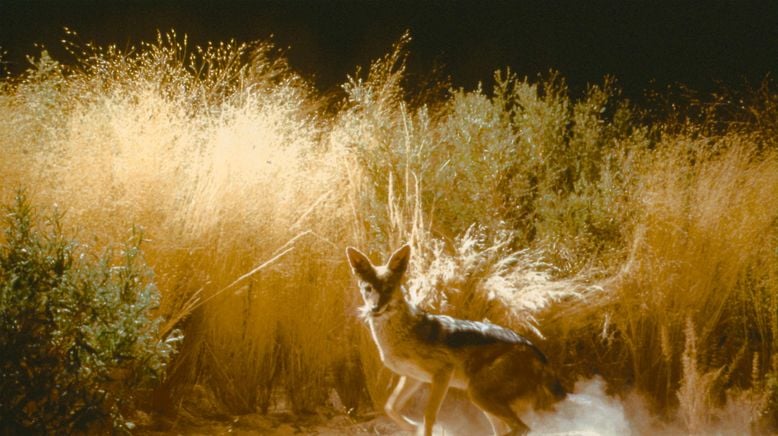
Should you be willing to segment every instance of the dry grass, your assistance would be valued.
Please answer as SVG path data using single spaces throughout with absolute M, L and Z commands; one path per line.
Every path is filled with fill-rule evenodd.
M 357 299 L 342 249 L 355 244 L 378 260 L 405 240 L 415 248 L 407 295 L 420 305 L 459 316 L 496 321 L 531 335 L 560 363 L 569 382 L 596 369 L 615 390 L 635 389 L 666 417 L 679 410 L 688 431 L 702 431 L 735 404 L 750 404 L 750 418 L 775 406 L 778 335 L 776 224 L 778 217 L 778 158 L 769 131 L 775 123 L 774 96 L 763 89 L 751 112 L 730 126 L 715 118 L 716 128 L 705 128 L 710 119 L 673 124 L 646 123 L 609 78 L 575 100 L 556 74 L 536 84 L 507 72 L 498 74 L 494 92 L 453 90 L 442 100 L 417 101 L 407 96 L 403 86 L 405 36 L 386 57 L 346 81 L 342 102 L 330 113 L 305 81 L 288 68 L 281 54 L 268 44 L 225 44 L 190 49 L 184 39 L 169 34 L 126 54 L 113 47 L 71 46 L 79 63 L 66 68 L 42 54 L 24 76 L 4 80 L 0 100 L 2 196 L 24 184 L 38 203 L 63 209 L 67 225 L 77 228 L 84 240 L 114 241 L 135 223 L 145 228 L 147 257 L 164 297 L 160 311 L 187 336 L 157 400 L 170 405 L 195 382 L 208 387 L 231 414 L 267 410 L 282 397 L 299 413 L 321 408 L 334 388 L 348 408 L 382 404 L 391 381 L 356 313 Z

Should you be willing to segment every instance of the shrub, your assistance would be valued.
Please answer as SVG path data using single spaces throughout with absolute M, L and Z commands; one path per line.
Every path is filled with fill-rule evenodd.
M 11 207 L 6 207 L 3 238 L 0 242 L 0 350 L 0 431 L 13 433 L 58 434 L 100 429 L 127 430 L 133 425 L 123 416 L 132 404 L 134 390 L 147 385 L 162 375 L 173 348 L 158 337 L 160 319 L 154 316 L 159 294 L 151 279 L 151 270 L 144 265 L 139 248 L 140 237 L 135 231 L 129 242 L 119 251 L 108 249 L 99 259 L 89 256 L 84 247 L 65 238 L 57 215 L 47 221 L 46 226 L 38 226 L 35 212 L 24 194 L 19 193 Z

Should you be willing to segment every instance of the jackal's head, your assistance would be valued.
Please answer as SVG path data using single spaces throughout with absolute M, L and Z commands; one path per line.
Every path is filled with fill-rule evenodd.
M 404 303 L 404 298 L 400 289 L 400 285 L 402 277 L 407 268 L 410 256 L 410 245 L 404 245 L 393 253 L 385 265 L 374 266 L 366 256 L 358 250 L 351 247 L 347 248 L 347 256 L 353 272 L 358 282 L 361 294 L 365 303 L 364 311 L 367 316 L 380 316 L 397 303 Z

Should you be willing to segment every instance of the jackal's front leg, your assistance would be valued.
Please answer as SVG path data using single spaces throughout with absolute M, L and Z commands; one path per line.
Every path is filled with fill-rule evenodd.
M 385 405 L 385 411 L 389 417 L 395 421 L 402 429 L 414 433 L 420 424 L 404 416 L 400 412 L 409 399 L 418 389 L 421 386 L 422 382 L 415 379 L 402 376 L 399 380 L 397 385 L 387 401 Z
M 453 372 L 453 368 L 443 368 L 433 375 L 429 399 L 425 409 L 424 420 L 424 436 L 431 436 L 435 421 L 442 402 L 446 395 Z

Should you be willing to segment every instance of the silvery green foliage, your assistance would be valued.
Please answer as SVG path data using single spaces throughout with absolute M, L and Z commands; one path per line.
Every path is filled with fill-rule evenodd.
M 90 257 L 82 247 L 64 237 L 57 217 L 50 219 L 45 226 L 38 226 L 34 211 L 24 194 L 19 193 L 12 206 L 5 209 L 4 236 L 0 243 L 0 350 L 0 431 L 15 434 L 66 434 L 80 432 L 128 430 L 133 425 L 122 415 L 131 407 L 134 394 L 141 388 L 148 387 L 162 376 L 174 347 L 158 337 L 160 319 L 154 316 L 160 295 L 152 280 L 151 271 L 143 262 L 139 248 L 140 236 L 134 231 L 131 239 L 119 250 L 106 250 L 100 258 Z

